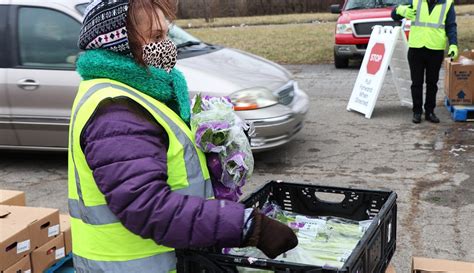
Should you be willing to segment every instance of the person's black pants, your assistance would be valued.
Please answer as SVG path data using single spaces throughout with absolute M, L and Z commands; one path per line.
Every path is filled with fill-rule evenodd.
M 411 89 L 413 104 L 413 112 L 421 114 L 423 111 L 423 87 L 425 72 L 426 70 L 426 100 L 424 105 L 425 113 L 432 113 L 436 105 L 436 96 L 438 89 L 437 85 L 439 78 L 439 74 L 444 55 L 444 50 L 432 50 L 424 47 L 422 48 L 409 48 L 408 55 L 408 59 L 410 68 L 412 84 Z

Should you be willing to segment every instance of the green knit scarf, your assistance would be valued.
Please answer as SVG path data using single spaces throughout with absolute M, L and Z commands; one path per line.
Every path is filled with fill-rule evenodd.
M 100 49 L 95 50 L 87 50 L 81 54 L 77 62 L 77 71 L 84 80 L 88 80 L 100 78 L 106 78 L 118 81 L 134 88 L 145 94 L 150 96 L 165 104 L 180 116 L 185 122 L 189 124 L 190 116 L 190 104 L 189 95 L 185 79 L 181 72 L 174 68 L 169 74 L 164 70 L 153 67 L 144 68 L 136 63 L 132 58 L 108 50 Z

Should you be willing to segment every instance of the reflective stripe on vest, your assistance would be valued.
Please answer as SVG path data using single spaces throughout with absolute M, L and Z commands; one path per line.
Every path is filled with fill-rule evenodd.
M 165 253 L 145 258 L 135 260 L 114 262 L 95 261 L 81 257 L 77 255 L 73 255 L 73 261 L 77 273 L 142 273 L 148 272 L 159 273 L 168 273 L 176 269 L 176 257 L 174 251 Z M 88 271 L 89 268 L 94 268 L 93 272 Z
M 196 152 L 192 147 L 194 146 L 184 132 L 170 119 L 160 110 L 154 105 L 147 100 L 140 96 L 135 92 L 121 86 L 110 83 L 99 83 L 90 88 L 84 95 L 79 102 L 72 117 L 72 128 L 74 128 L 76 118 L 79 110 L 86 100 L 96 92 L 104 88 L 109 87 L 115 88 L 125 92 L 147 104 L 151 108 L 162 118 L 168 123 L 173 132 L 184 148 L 184 159 L 188 177 L 189 187 L 174 191 L 182 194 L 195 196 L 205 198 L 213 198 L 213 192 L 212 185 L 208 179 L 203 184 L 201 167 L 198 161 L 191 158 L 198 158 Z M 69 210 L 72 217 L 82 219 L 85 223 L 95 225 L 102 225 L 120 222 L 106 205 L 90 206 L 85 206 L 83 199 L 79 176 L 75 161 L 73 144 L 74 142 L 74 136 L 71 132 L 71 137 L 70 146 L 74 168 L 77 192 L 80 200 L 69 199 Z M 191 174 L 201 174 L 194 176 Z
M 420 17 L 421 17 L 421 13 L 423 0 L 418 0 L 416 18 L 414 22 L 412 22 L 412 26 L 430 27 L 433 28 L 443 28 L 446 26 L 442 23 L 444 23 L 444 19 L 448 3 L 448 1 L 446 0 L 442 7 L 438 21 L 438 23 L 425 22 L 421 22 Z

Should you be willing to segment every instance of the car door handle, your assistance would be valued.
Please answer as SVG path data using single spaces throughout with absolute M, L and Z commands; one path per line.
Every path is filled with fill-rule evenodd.
M 39 86 L 39 83 L 32 79 L 23 79 L 19 81 L 18 81 L 17 85 L 21 88 L 25 90 L 30 91 L 36 90 Z

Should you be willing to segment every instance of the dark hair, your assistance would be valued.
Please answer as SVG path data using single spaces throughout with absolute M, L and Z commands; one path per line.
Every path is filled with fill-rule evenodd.
M 170 22 L 176 19 L 176 8 L 177 4 L 176 0 L 130 0 L 128 13 L 127 20 L 127 33 L 130 47 L 133 57 L 137 63 L 143 66 L 146 66 L 143 59 L 142 50 L 142 45 L 146 39 L 142 33 L 139 33 L 137 26 L 138 24 L 138 15 L 139 11 L 143 10 L 151 23 L 153 19 L 154 20 L 159 20 L 159 16 L 156 10 L 157 7 L 162 11 L 166 19 L 170 21 Z M 160 27 L 163 28 L 160 21 Z

